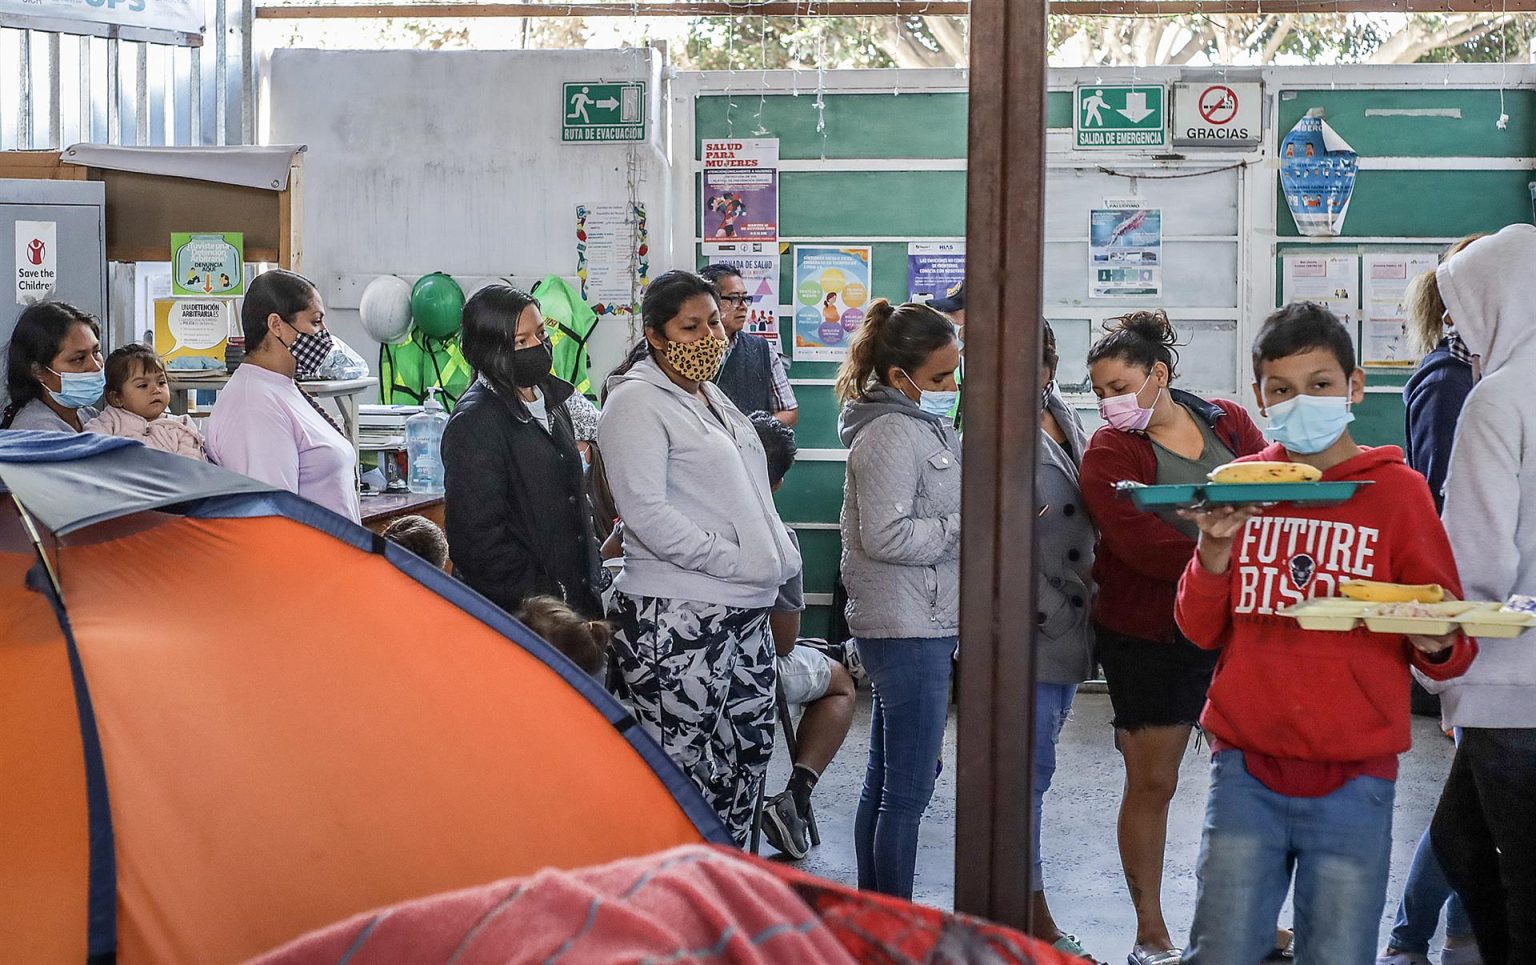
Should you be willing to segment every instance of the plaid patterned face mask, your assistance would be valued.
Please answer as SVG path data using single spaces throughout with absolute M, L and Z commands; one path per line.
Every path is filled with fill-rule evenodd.
M 286 346 L 297 362 L 295 377 L 301 380 L 312 377 L 329 357 L 334 347 L 331 334 L 325 329 L 312 333 L 300 332 L 292 324 L 285 321 L 297 334 L 295 340 Z

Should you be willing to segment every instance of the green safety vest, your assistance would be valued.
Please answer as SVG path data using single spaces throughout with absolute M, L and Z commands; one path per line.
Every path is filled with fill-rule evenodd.
M 408 341 L 397 345 L 381 345 L 379 365 L 382 403 L 416 405 L 426 401 L 428 388 L 439 388 L 438 399 L 450 413 L 473 380 L 473 371 L 463 355 L 457 335 L 446 339 L 428 337 L 413 326 Z
M 591 396 L 592 390 L 588 369 L 589 363 L 587 343 L 599 320 L 599 316 L 581 299 L 579 292 L 557 275 L 551 274 L 537 284 L 533 293 L 537 297 L 549 331 L 553 361 L 552 371 L 555 376 L 574 385 L 577 392 Z

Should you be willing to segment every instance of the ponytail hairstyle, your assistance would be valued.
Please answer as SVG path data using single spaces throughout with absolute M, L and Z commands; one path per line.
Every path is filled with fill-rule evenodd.
M 1087 357 L 1089 367 L 1104 359 L 1116 359 L 1148 372 L 1160 361 L 1168 370 L 1170 383 L 1177 378 L 1178 350 L 1178 335 L 1164 310 L 1138 311 L 1111 319 L 1104 324 L 1105 335 L 1092 346 Z
M 310 308 L 317 300 L 318 292 L 313 283 L 303 276 L 283 269 L 272 269 L 257 276 L 251 283 L 244 298 L 241 313 L 242 329 L 246 341 L 245 348 L 247 353 L 257 350 L 268 335 L 268 317 L 274 313 L 290 324 L 298 314 Z
M 1427 355 L 1437 347 L 1445 334 L 1445 319 L 1446 307 L 1439 291 L 1436 271 L 1432 269 L 1421 274 L 1410 281 L 1405 294 L 1405 309 L 1407 317 L 1410 342 L 1419 355 Z M 1441 257 L 1442 264 L 1475 241 L 1486 236 L 1485 233 L 1474 233 L 1459 240 L 1449 247 Z
M 8 427 L 17 412 L 28 403 L 43 396 L 43 387 L 33 372 L 34 365 L 50 369 L 70 331 L 77 325 L 86 325 L 99 340 L 101 328 L 95 319 L 81 310 L 63 302 L 45 302 L 27 307 L 18 317 L 7 351 L 6 378 L 9 401 L 3 413 L 3 426 Z
M 469 298 L 463 309 L 460 344 L 464 357 L 478 376 L 485 379 L 497 393 L 508 399 L 517 397 L 517 387 L 512 373 L 517 329 L 521 315 L 528 306 L 540 307 L 537 299 L 522 290 L 504 285 L 492 285 L 481 289 Z
M 718 301 L 718 294 L 709 280 L 694 272 L 672 269 L 650 282 L 642 299 L 641 312 L 643 333 L 624 358 L 609 374 L 609 379 L 627 372 L 653 352 L 644 332 L 655 332 L 663 336 L 665 326 L 680 314 L 683 304 L 693 297 L 706 295 Z M 603 392 L 603 402 L 607 399 L 608 389 L 606 381 Z
M 946 316 L 924 304 L 910 303 L 893 306 L 888 300 L 881 298 L 873 301 L 863 322 L 849 343 L 848 353 L 839 370 L 835 390 L 838 400 L 844 403 L 864 398 L 867 390 L 875 384 L 886 384 L 887 374 L 893 366 L 909 373 L 922 365 L 932 353 L 954 342 L 957 338 L 955 326 Z

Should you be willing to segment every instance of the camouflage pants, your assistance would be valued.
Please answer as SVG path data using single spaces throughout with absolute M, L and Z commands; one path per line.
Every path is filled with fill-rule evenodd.
M 698 787 L 739 845 L 748 842 L 756 798 L 773 749 L 775 714 L 775 663 L 766 609 L 744 609 L 689 601 L 635 596 L 616 592 L 609 616 L 616 627 L 614 653 L 641 725 Z

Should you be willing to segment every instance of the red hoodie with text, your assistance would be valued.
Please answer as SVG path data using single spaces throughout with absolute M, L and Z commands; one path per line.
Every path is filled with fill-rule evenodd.
M 1310 598 L 1337 596 L 1340 583 L 1352 579 L 1414 584 L 1438 584 L 1459 598 L 1461 589 L 1451 550 L 1423 477 L 1407 466 L 1398 447 L 1370 448 L 1324 473 L 1324 481 L 1368 481 L 1349 502 L 1332 507 L 1277 506 L 1250 520 L 1234 540 L 1229 572 L 1213 575 L 1194 557 L 1181 578 L 1175 614 L 1182 631 L 1200 647 L 1223 650 L 1200 722 L 1217 744 L 1243 750 L 1251 772 L 1275 791 L 1303 796 L 1326 793 L 1357 773 L 1395 778 L 1396 756 L 1411 747 L 1409 695 L 1410 663 L 1434 680 L 1462 675 L 1476 655 L 1476 643 L 1463 637 L 1436 663 L 1401 636 L 1372 633 L 1362 625 L 1351 632 L 1308 631 L 1276 612 Z M 1279 444 L 1245 460 L 1291 461 Z

